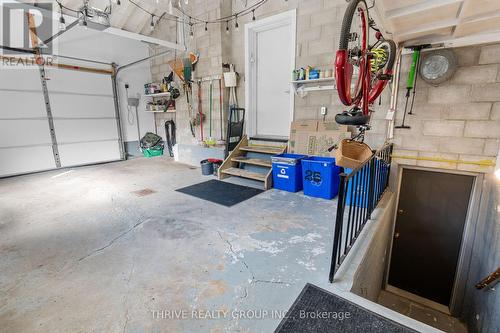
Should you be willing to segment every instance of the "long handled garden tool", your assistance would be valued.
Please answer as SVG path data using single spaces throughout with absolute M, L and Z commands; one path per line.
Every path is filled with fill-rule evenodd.
M 224 128 L 223 123 L 223 93 L 222 82 L 222 78 L 221 78 L 217 81 L 219 81 L 219 109 L 220 129 L 220 139 L 218 143 L 219 144 L 223 144 L 225 143 L 223 133 Z
M 202 91 L 201 80 L 197 82 L 198 92 L 198 119 L 200 126 L 200 141 L 203 142 L 204 142 L 203 128 L 203 122 L 204 116 L 202 110 Z

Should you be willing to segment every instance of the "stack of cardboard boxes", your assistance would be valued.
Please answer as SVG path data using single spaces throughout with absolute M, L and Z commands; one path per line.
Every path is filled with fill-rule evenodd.
M 347 126 L 341 125 L 334 122 L 325 122 L 314 120 L 293 121 L 291 127 L 288 151 L 294 154 L 302 154 L 312 156 L 333 156 L 335 151 L 329 152 L 327 149 L 337 144 L 343 139 L 352 137 Z

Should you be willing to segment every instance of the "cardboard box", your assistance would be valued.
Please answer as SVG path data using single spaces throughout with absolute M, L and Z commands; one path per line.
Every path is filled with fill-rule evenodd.
M 334 122 L 325 122 L 313 120 L 292 121 L 288 152 L 296 154 L 304 154 L 314 156 L 334 156 L 334 151 L 328 153 L 328 148 L 339 143 L 342 139 L 351 137 L 351 133 L 348 131 L 348 127 Z

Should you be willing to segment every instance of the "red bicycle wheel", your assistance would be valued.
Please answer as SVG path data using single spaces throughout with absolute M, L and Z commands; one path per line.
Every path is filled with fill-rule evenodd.
M 364 0 L 352 0 L 349 5 L 344 15 L 340 38 L 339 49 L 336 54 L 335 67 L 335 75 L 337 88 L 339 97 L 343 104 L 349 106 L 357 104 L 361 101 L 362 94 L 363 78 L 365 77 L 367 69 L 368 28 L 368 11 L 367 6 Z

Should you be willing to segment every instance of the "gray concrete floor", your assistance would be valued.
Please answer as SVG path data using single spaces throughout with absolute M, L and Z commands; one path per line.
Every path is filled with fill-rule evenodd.
M 467 326 L 456 318 L 412 301 L 400 296 L 384 290 L 382 290 L 379 296 L 379 304 L 387 307 L 395 311 L 426 324 L 448 333 L 468 333 Z
M 141 158 L 129 161 L 36 174 L 0 180 L 0 332 L 214 332 L 272 332 L 280 320 L 277 312 L 272 315 L 259 312 L 264 319 L 244 319 L 244 315 L 260 315 L 256 310 L 287 311 L 307 281 L 327 288 L 335 202 L 306 197 L 302 195 L 270 190 L 238 205 L 228 208 L 179 193 L 173 190 L 208 179 L 201 176 L 199 170 L 161 158 L 148 159 Z M 229 311 L 226 319 L 193 319 L 193 309 L 195 315 L 206 316 L 205 310 Z M 169 316 L 186 317 L 169 320 Z

